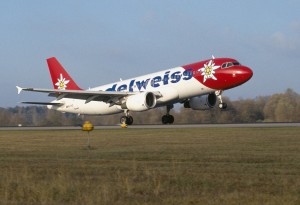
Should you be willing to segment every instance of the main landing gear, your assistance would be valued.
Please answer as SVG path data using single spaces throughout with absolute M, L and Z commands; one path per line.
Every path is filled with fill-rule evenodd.
M 120 119 L 120 123 L 122 124 L 131 125 L 133 124 L 133 117 L 129 115 L 129 111 L 127 110 L 124 111 L 125 115 L 124 117 L 123 115 Z
M 222 101 L 222 97 L 221 93 L 222 95 L 222 90 L 218 90 L 220 91 L 215 91 L 215 93 L 219 100 L 219 105 L 218 105 L 221 110 L 223 110 L 227 108 L 227 104 Z
M 166 106 L 167 110 L 167 111 L 166 115 L 163 115 L 162 118 L 162 123 L 165 124 L 173 124 L 174 122 L 174 116 L 169 114 L 171 109 L 174 107 L 173 104 L 172 105 L 168 105 Z M 133 117 L 129 115 L 129 110 L 124 110 L 124 114 L 126 114 L 120 118 L 121 127 L 123 125 L 132 125 L 133 123 Z
M 165 124 L 173 124 L 174 120 L 174 116 L 173 116 L 169 114 L 170 110 L 175 106 L 172 105 L 167 105 L 167 114 L 162 116 L 162 123 Z

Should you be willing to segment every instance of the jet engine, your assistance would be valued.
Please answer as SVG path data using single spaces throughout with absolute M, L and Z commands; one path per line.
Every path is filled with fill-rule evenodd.
M 156 96 L 151 92 L 144 92 L 129 96 L 126 101 L 121 107 L 124 109 L 128 109 L 131 111 L 144 111 L 155 107 L 156 103 Z
M 193 97 L 189 100 L 190 101 L 185 102 L 184 107 L 193 109 L 194 110 L 207 110 L 214 107 L 216 103 L 217 99 L 217 95 L 216 97 L 215 93 L 209 93 L 211 94 L 201 96 Z

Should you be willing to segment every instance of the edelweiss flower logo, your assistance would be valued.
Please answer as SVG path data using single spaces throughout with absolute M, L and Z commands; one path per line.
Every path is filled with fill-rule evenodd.
M 212 79 L 216 80 L 218 79 L 214 76 L 215 72 L 216 71 L 213 71 L 217 69 L 221 67 L 219 66 L 215 66 L 215 62 L 214 64 L 213 60 L 210 60 L 208 64 L 204 64 L 204 67 L 199 69 L 200 70 L 197 70 L 202 72 L 201 76 L 202 74 L 204 77 L 204 82 L 208 79 L 212 78 Z
M 54 85 L 58 86 L 58 89 L 61 90 L 65 90 L 67 88 L 67 84 L 71 81 L 65 79 L 61 73 L 60 75 L 60 79 L 56 79 L 59 81 Z

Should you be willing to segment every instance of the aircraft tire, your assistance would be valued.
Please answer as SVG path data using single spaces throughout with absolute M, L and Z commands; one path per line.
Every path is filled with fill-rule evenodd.
M 168 124 L 168 119 L 167 115 L 163 115 L 162 118 L 162 124 Z
M 174 117 L 171 115 L 163 115 L 162 118 L 162 123 L 165 124 L 173 124 L 174 120 Z
M 132 125 L 133 123 L 133 117 L 131 116 L 122 116 L 120 119 L 120 123 L 123 124 Z
M 120 123 L 123 124 L 127 124 L 127 117 L 126 116 L 122 116 L 120 119 Z
M 173 124 L 174 122 L 174 116 L 172 115 L 167 116 L 169 117 L 169 124 Z
M 225 103 L 220 103 L 219 106 L 219 108 L 223 110 L 227 108 L 227 104 Z
M 126 124 L 128 125 L 132 125 L 133 123 L 133 117 L 132 116 L 128 116 L 126 120 Z

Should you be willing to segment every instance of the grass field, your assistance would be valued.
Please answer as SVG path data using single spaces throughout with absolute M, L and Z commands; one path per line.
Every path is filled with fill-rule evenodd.
M 91 147 L 87 147 L 87 134 L 80 131 L 0 131 L 0 204 L 118 204 L 122 205 L 133 204 L 190 204 L 270 204 L 274 205 L 291 204 L 300 204 L 300 126 L 290 128 L 215 128 L 171 129 L 130 129 L 96 130 L 90 133 Z

